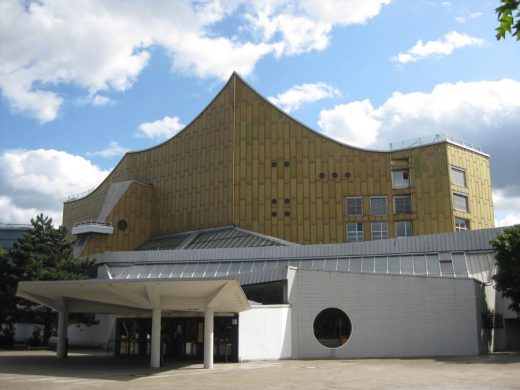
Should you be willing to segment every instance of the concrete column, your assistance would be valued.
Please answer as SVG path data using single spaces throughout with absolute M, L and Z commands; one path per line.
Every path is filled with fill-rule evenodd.
M 214 309 L 209 307 L 205 308 L 204 327 L 204 368 L 210 369 L 213 368 L 213 355 L 214 325 Z
M 67 357 L 67 337 L 68 319 L 68 315 L 67 311 L 59 311 L 58 326 L 57 333 L 58 331 L 57 348 L 56 352 L 57 354 L 57 358 L 62 359 Z
M 151 368 L 160 368 L 160 357 L 161 350 L 160 346 L 161 340 L 161 309 L 156 309 L 154 308 L 152 312 L 152 320 L 151 343 Z

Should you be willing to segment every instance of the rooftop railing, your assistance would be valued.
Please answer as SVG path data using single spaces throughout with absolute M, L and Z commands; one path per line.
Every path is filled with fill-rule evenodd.
M 0 222 L 0 228 L 19 229 L 25 229 L 32 228 L 32 225 L 30 224 L 19 224 Z
M 96 187 L 94 187 L 82 192 L 77 194 L 69 195 L 66 200 L 67 202 L 76 200 L 84 197 L 88 195 L 94 191 Z
M 447 135 L 443 133 L 439 133 L 432 136 L 425 137 L 421 137 L 403 141 L 394 142 L 390 143 L 390 150 L 397 150 L 406 149 L 419 146 L 443 142 L 450 142 L 457 145 L 476 151 L 482 153 L 481 147 L 470 143 L 466 142 L 459 138 Z

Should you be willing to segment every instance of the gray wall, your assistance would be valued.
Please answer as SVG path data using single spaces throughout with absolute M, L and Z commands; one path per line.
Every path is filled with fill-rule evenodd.
M 479 353 L 480 335 L 478 320 L 480 314 L 478 306 L 478 289 L 474 280 L 466 279 L 431 278 L 412 276 L 365 274 L 304 270 L 298 269 L 289 294 L 289 302 L 292 306 L 292 358 L 339 358 L 372 357 L 438 356 L 447 355 L 474 355 Z M 329 307 L 336 307 L 344 311 L 349 317 L 352 323 L 352 333 L 347 343 L 340 348 L 330 349 L 323 346 L 315 339 L 313 332 L 313 322 L 318 312 Z

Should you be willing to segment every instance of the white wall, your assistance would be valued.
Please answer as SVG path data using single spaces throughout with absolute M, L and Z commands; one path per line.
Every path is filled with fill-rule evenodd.
M 287 359 L 291 358 L 291 309 L 290 305 L 255 305 L 252 309 L 239 314 L 239 361 L 256 360 L 266 360 Z
M 108 315 L 96 315 L 96 319 L 100 323 L 90 326 L 70 324 L 67 331 L 68 343 L 72 346 L 99 347 L 106 348 L 106 344 L 110 338 L 113 338 L 113 332 L 115 324 L 115 317 Z M 39 327 L 42 334 L 43 330 L 43 325 L 27 324 L 16 324 L 16 331 L 15 340 L 19 343 L 26 343 L 31 336 L 35 327 Z M 56 343 L 56 337 L 51 337 L 50 342 L 51 346 Z M 111 347 L 113 348 L 114 344 L 112 342 Z
M 412 276 L 365 274 L 303 270 L 299 269 L 292 289 L 290 299 L 292 318 L 292 358 L 320 358 L 325 359 L 346 358 L 475 355 L 479 353 L 479 337 L 478 320 L 481 314 L 477 309 L 475 281 L 470 279 L 431 278 Z M 313 323 L 318 313 L 329 307 L 339 308 L 349 316 L 352 324 L 352 333 L 347 343 L 340 348 L 330 349 L 323 346 L 316 339 L 313 332 Z

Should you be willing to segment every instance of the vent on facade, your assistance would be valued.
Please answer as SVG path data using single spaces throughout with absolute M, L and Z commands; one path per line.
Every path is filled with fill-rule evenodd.
M 277 167 L 277 162 L 276 161 L 272 161 L 271 165 L 273 168 Z
M 485 312 L 487 313 L 482 313 L 482 328 L 489 329 L 495 329 L 502 328 L 504 327 L 503 322 L 503 315 L 492 312 Z
M 120 231 L 125 231 L 127 229 L 128 225 L 127 221 L 123 219 L 122 219 L 118 221 L 117 226 Z

